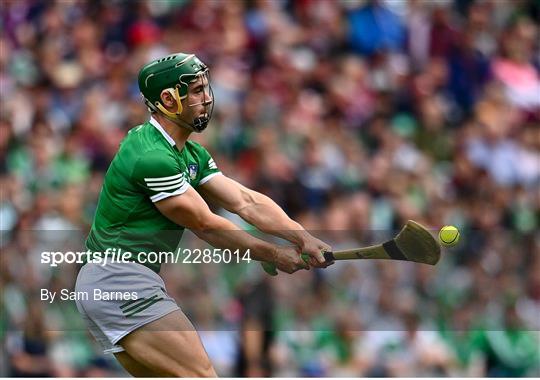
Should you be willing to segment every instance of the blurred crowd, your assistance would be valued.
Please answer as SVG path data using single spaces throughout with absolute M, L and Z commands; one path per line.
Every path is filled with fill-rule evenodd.
M 172 52 L 194 52 L 210 67 L 216 107 L 209 128 L 195 139 L 208 148 L 223 173 L 271 197 L 304 226 L 338 249 L 382 240 L 411 218 L 435 230 L 451 223 L 463 232 L 459 246 L 443 252 L 443 261 L 435 268 L 404 263 L 360 262 L 269 279 L 257 266 L 195 269 L 169 265 L 162 270 L 168 289 L 195 324 L 220 375 L 335 376 L 540 376 L 540 2 L 532 0 L 226 0 L 65 1 L 3 0 L 1 4 L 0 65 L 1 242 L 0 271 L 1 376 L 120 376 L 124 374 L 111 357 L 104 356 L 89 336 L 75 308 L 39 302 L 39 289 L 72 287 L 78 268 L 52 269 L 39 264 L 39 252 L 65 231 L 89 231 L 104 174 L 127 130 L 149 119 L 135 80 L 142 64 Z

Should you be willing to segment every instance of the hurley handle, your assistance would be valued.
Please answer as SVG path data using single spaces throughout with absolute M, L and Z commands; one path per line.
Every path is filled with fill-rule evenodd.
M 277 269 L 275 264 L 268 262 L 261 262 L 261 264 L 263 268 L 268 274 L 272 276 L 276 276 L 278 273 Z M 334 259 L 333 252 L 328 251 L 323 253 L 326 262 L 330 262 L 335 260 Z M 309 259 L 309 255 L 305 253 L 301 255 L 302 258 L 307 264 Z

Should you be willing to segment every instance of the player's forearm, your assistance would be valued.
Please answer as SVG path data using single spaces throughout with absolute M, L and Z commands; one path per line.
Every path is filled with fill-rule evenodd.
M 303 241 L 309 236 L 309 233 L 298 223 L 293 220 L 285 213 L 281 207 L 268 197 L 262 194 L 257 193 L 252 203 L 239 210 L 238 215 L 261 231 L 284 239 L 301 247 Z
M 239 250 L 240 253 L 246 253 L 249 249 L 251 259 L 262 261 L 274 262 L 276 254 L 276 246 L 272 244 L 259 239 L 238 228 L 235 224 L 224 218 L 215 214 L 206 224 L 204 229 L 192 230 L 198 237 L 204 240 L 214 247 L 222 249 L 229 249 L 233 251 Z

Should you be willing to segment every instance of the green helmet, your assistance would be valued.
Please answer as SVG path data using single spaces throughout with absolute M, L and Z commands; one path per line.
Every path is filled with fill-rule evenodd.
M 201 76 L 205 76 L 208 81 L 208 67 L 193 54 L 175 53 L 153 61 L 145 65 L 140 71 L 138 77 L 138 85 L 146 104 L 151 110 L 156 112 L 159 110 L 172 119 L 177 119 L 182 111 L 182 106 L 180 100 L 187 96 L 189 83 L 193 82 Z M 161 92 L 167 89 L 171 89 L 175 90 L 177 97 L 178 109 L 176 113 L 172 113 L 166 110 L 161 103 Z M 202 131 L 206 126 L 211 116 L 201 118 L 204 120 L 195 120 L 193 125 L 188 125 L 194 130 L 198 132 Z

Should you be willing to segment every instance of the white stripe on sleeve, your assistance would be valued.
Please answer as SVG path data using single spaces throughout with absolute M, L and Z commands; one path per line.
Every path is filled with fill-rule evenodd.
M 190 186 L 186 181 L 183 185 L 183 186 L 171 193 L 165 192 L 161 192 L 150 197 L 150 198 L 154 203 L 172 196 L 180 195 L 187 191 Z
M 176 179 L 179 178 L 185 174 L 183 173 L 179 173 L 179 174 L 171 176 L 163 177 L 154 177 L 144 178 L 145 181 L 150 182 L 159 182 Z
M 184 181 L 185 181 L 185 178 L 183 177 L 170 181 L 162 182 L 147 182 L 147 186 L 151 188 L 154 187 L 159 187 L 171 185 L 175 184 L 179 184 Z
M 155 191 L 162 191 L 176 189 L 184 185 L 187 182 L 184 180 L 181 182 L 170 186 L 160 187 L 149 187 L 150 190 Z
M 206 183 L 212 178 L 217 175 L 223 174 L 220 172 L 216 172 L 208 175 L 200 180 L 199 185 L 200 186 Z

